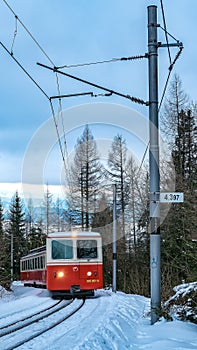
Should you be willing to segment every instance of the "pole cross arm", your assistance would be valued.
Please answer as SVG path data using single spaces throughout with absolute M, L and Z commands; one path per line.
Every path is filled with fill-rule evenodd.
M 163 48 L 168 47 L 178 47 L 183 48 L 183 43 L 182 42 L 172 43 L 167 44 L 163 44 L 160 42 L 158 42 L 157 46 L 160 47 L 165 47 Z
M 142 104 L 148 106 L 149 104 L 149 102 L 143 100 L 129 95 L 127 95 L 102 86 L 91 82 L 78 77 L 67 73 L 63 72 L 56 67 L 51 67 L 37 62 L 37 66 L 38 65 L 42 67 L 53 71 L 54 72 L 58 73 L 73 79 L 85 84 L 92 86 L 107 92 L 111 94 L 113 94 L 130 100 L 133 102 L 140 104 Z

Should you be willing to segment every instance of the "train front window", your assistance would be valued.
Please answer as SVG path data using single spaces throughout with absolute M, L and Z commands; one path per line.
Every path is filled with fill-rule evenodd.
M 77 240 L 77 258 L 80 259 L 94 259 L 98 257 L 97 246 L 97 241 L 95 240 Z
M 72 259 L 73 257 L 73 244 L 72 240 L 52 240 L 52 259 Z

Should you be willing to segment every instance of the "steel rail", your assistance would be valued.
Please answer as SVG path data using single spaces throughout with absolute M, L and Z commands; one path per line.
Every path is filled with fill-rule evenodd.
M 32 318 L 37 314 L 37 312 L 35 315 L 29 316 L 20 321 L 20 319 L 17 323 L 21 323 L 22 321 L 22 324 L 18 325 L 17 326 L 12 328 L 12 325 L 15 325 L 15 323 L 11 324 L 10 325 L 11 329 L 8 329 L 0 333 L 0 338 L 4 337 L 5 336 L 15 332 L 29 326 L 30 325 L 39 321 L 47 317 L 64 308 L 69 305 L 73 300 L 71 301 L 65 305 L 66 304 L 59 306 L 60 307 L 54 309 L 55 305 L 52 310 L 49 309 L 51 309 L 51 307 L 46 309 L 46 310 L 42 311 L 39 313 L 38 314 L 42 313 L 42 315 L 45 311 L 45 314 L 47 310 L 50 310 L 51 311 L 50 312 L 45 315 L 43 315 L 25 323 L 24 323 L 27 319 Z M 60 303 L 59 302 L 55 304 L 56 305 Z M 9 326 L 8 324 L 7 329 Z M 61 299 L 60 302 L 62 302 Z
M 4 348 L 4 350 L 12 350 L 17 348 L 22 345 L 23 345 L 28 342 L 34 339 L 50 330 L 54 328 L 69 318 L 81 309 L 85 303 L 85 299 L 83 299 L 82 303 L 74 310 L 72 311 L 68 314 L 62 317 L 57 321 L 47 327 L 43 330 L 41 330 L 38 332 L 34 334 L 23 340 L 18 341 L 17 343 L 10 346 Z M 68 303 L 67 305 L 69 305 Z M 72 301 L 73 303 L 73 300 Z
M 49 307 L 47 307 L 28 316 L 17 320 L 13 322 L 6 325 L 0 327 L 0 331 L 7 328 L 17 324 L 20 322 L 22 322 L 33 317 L 53 308 L 58 305 L 61 301 L 60 299 L 58 302 L 54 304 Z M 0 332 L 0 336 L 1 338 L 1 334 Z

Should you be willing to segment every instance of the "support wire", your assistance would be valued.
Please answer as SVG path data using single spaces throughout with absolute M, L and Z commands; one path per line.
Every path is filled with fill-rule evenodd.
M 142 104 L 148 106 L 149 104 L 149 102 L 129 95 L 126 95 L 108 88 L 106 88 L 102 86 L 91 82 L 75 76 L 61 71 L 56 68 L 58 67 L 51 67 L 37 62 L 38 65 L 44 68 L 46 68 L 53 71 L 54 72 L 58 72 L 58 73 L 66 76 L 81 82 L 92 86 L 97 88 L 108 92 L 112 94 L 118 95 L 118 96 L 126 98 L 136 103 Z
M 58 66 L 55 68 L 59 69 L 68 68 L 73 68 L 86 66 L 102 64 L 107 63 L 111 63 L 121 61 L 125 61 L 139 59 L 147 58 L 149 56 L 146 54 L 144 55 L 140 55 L 128 57 L 114 58 L 108 60 L 98 61 L 94 62 L 82 63 L 67 65 Z
M 168 51 L 170 65 L 171 63 L 171 55 L 169 45 L 168 38 L 168 34 L 166 28 L 166 23 L 164 10 L 163 3 L 163 2 L 164 1 L 160 0 L 162 13 L 164 27 L 165 33 L 166 42 Z
M 61 153 L 64 165 L 64 168 L 66 169 L 65 153 L 68 157 L 66 141 L 64 124 L 62 116 L 62 107 L 61 98 L 59 98 L 59 107 L 58 116 L 60 115 L 61 122 L 63 130 L 64 136 L 64 147 L 62 147 L 61 140 L 59 135 L 58 126 L 58 122 L 56 121 L 54 109 L 49 96 L 46 93 L 27 71 L 19 62 L 14 56 L 13 51 L 15 41 L 17 33 L 18 28 L 17 27 L 18 21 L 24 29 L 41 51 L 48 60 L 53 66 L 55 66 L 54 62 L 52 60 L 46 52 L 41 46 L 29 30 L 20 19 L 11 7 L 6 0 L 2 0 L 15 17 L 15 28 L 14 35 L 11 48 L 11 51 L 8 50 L 2 42 L 0 42 L 1 45 L 6 51 L 14 60 L 25 73 L 33 82 L 39 89 L 49 101 L 52 112 L 53 118 L 55 125 L 56 130 Z M 57 87 L 58 95 L 60 95 L 60 85 L 59 83 L 58 72 L 56 72 L 56 83 Z M 68 184 L 69 182 L 69 177 L 68 179 Z M 67 176 L 67 173 L 64 174 Z M 67 161 L 68 163 L 68 159 L 67 157 Z

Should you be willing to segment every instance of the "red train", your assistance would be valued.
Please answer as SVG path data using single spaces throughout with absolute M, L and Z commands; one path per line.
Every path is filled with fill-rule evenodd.
M 47 237 L 46 246 L 31 250 L 29 254 L 21 258 L 21 281 L 23 281 L 25 286 L 32 286 L 46 288 L 51 291 L 52 297 L 57 298 L 72 296 L 81 296 L 94 295 L 94 290 L 99 289 L 103 287 L 102 249 L 102 242 L 100 234 L 95 232 L 82 232 L 72 231 L 70 232 L 64 232 L 50 233 Z

